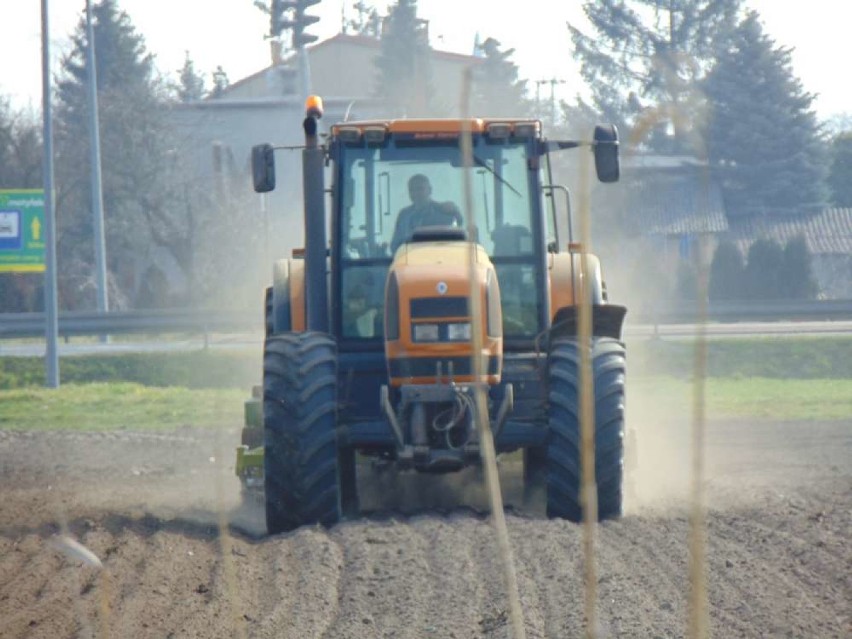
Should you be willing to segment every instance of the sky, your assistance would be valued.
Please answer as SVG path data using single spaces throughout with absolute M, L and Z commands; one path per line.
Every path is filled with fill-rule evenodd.
M 543 101 L 549 98 L 551 85 L 539 83 L 556 79 L 557 97 L 568 99 L 584 91 L 576 63 L 572 60 L 566 20 L 583 27 L 582 0 L 525 0 L 518 2 L 487 0 L 418 0 L 418 15 L 428 20 L 432 48 L 470 54 L 476 34 L 497 39 L 504 49 L 515 48 L 512 60 L 519 66 L 520 76 L 527 80 L 531 97 L 539 88 Z M 210 75 L 220 64 L 233 82 L 269 65 L 269 46 L 263 37 L 268 29 L 268 17 L 246 0 L 121 0 L 118 5 L 127 12 L 138 33 L 142 34 L 160 72 L 175 79 L 188 51 L 197 67 L 210 81 Z M 820 119 L 852 110 L 852 86 L 838 69 L 852 55 L 852 42 L 847 34 L 852 20 L 852 3 L 847 0 L 809 0 L 805 3 L 776 0 L 746 0 L 747 5 L 760 13 L 767 33 L 780 45 L 793 48 L 793 70 L 808 92 L 818 95 L 814 105 Z M 16 108 L 41 105 L 41 3 L 37 0 L 0 0 L 0 24 L 5 25 L 0 40 L 0 95 L 9 96 Z M 49 0 L 52 65 L 57 70 L 62 54 L 70 50 L 70 36 L 84 13 L 86 0 Z M 343 8 L 353 18 L 353 0 L 324 0 L 309 11 L 322 19 L 308 30 L 323 39 L 340 32 Z M 384 13 L 389 1 L 368 2 Z

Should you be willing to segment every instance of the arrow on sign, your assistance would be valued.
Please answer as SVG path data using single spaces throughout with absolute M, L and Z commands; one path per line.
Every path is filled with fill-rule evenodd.
M 31 225 L 32 237 L 34 241 L 40 240 L 40 234 L 41 224 L 38 218 L 36 217 L 32 219 Z

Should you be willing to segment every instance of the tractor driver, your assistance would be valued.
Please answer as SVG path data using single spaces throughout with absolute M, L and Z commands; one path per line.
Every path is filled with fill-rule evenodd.
M 463 227 L 462 217 L 457 206 L 451 202 L 436 202 L 431 197 L 431 186 L 428 178 L 422 174 L 415 174 L 408 181 L 409 194 L 412 204 L 402 209 L 398 216 L 391 244 L 391 249 L 394 253 L 399 246 L 409 240 L 416 229 L 425 226 L 450 226 Z

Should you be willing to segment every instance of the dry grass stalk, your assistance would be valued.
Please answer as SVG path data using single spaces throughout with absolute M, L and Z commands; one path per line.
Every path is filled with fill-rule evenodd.
M 488 412 L 483 387 L 474 386 L 475 416 L 479 436 L 486 488 L 503 568 L 513 635 L 515 639 L 525 639 L 526 635 L 513 556 L 505 516 L 496 459 L 496 452 L 488 418 Z M 470 172 L 473 165 L 471 132 L 469 126 L 472 73 L 469 67 L 464 73 L 461 104 L 461 113 L 464 124 L 461 141 L 462 155 L 465 168 L 463 172 L 464 213 L 469 225 L 469 238 L 477 237 L 472 212 L 473 207 L 472 184 Z M 482 326 L 482 313 L 479 284 L 476 272 L 476 245 L 471 241 L 469 254 L 470 308 L 472 327 Z M 482 367 L 482 336 L 478 330 L 472 330 L 472 373 L 475 380 L 481 379 Z

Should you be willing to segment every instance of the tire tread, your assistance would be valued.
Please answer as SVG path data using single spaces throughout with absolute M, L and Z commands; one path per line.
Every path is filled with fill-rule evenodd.
M 580 377 L 580 346 L 573 338 L 560 338 L 553 342 L 549 356 L 548 384 L 549 422 L 549 442 L 547 448 L 547 516 L 564 518 L 576 522 L 582 521 L 581 493 Z M 620 517 L 622 510 L 622 504 L 625 368 L 625 350 L 623 344 L 612 338 L 598 337 L 592 340 L 591 355 L 594 385 L 595 419 L 595 470 L 598 499 L 598 520 Z

